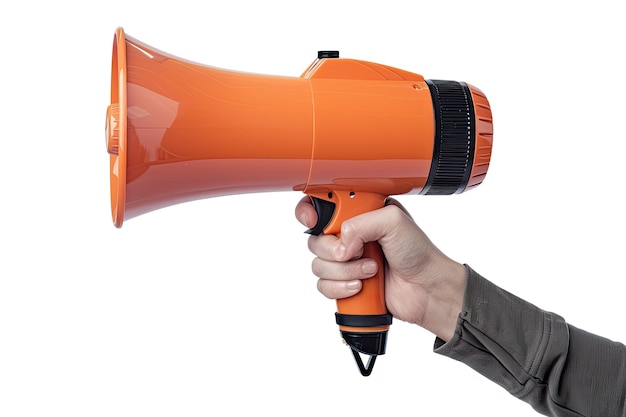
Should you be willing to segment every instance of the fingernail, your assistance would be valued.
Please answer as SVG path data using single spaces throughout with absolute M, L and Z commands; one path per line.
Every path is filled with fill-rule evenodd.
M 301 213 L 300 216 L 300 221 L 304 226 L 308 225 L 308 218 L 306 214 L 307 213 Z
M 367 275 L 371 275 L 377 272 L 378 266 L 376 262 L 372 261 L 368 261 L 364 263 L 363 263 L 361 269 L 362 267 L 362 272 Z
M 361 282 L 357 280 L 355 281 L 350 281 L 346 283 L 346 288 L 350 290 L 356 290 L 360 289 L 361 285 Z

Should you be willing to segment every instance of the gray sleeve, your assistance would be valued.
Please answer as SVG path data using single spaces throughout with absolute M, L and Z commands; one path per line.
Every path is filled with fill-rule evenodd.
M 447 342 L 437 338 L 434 351 L 464 363 L 504 388 L 512 395 L 528 403 L 539 413 L 550 416 L 618 417 L 626 415 L 626 346 L 589 333 L 570 325 L 560 316 L 540 309 L 496 286 L 467 266 L 468 276 L 463 307 L 454 336 Z

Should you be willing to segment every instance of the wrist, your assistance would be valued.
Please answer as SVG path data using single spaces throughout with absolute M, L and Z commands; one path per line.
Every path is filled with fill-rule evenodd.
M 448 259 L 440 265 L 434 273 L 438 278 L 429 295 L 424 322 L 422 326 L 444 341 L 450 340 L 454 334 L 463 305 L 465 289 L 467 280 L 467 271 L 466 266 Z

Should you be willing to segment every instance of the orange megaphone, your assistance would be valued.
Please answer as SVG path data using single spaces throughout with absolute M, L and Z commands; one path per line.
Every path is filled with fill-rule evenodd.
M 372 62 L 340 58 L 337 51 L 323 51 L 300 77 L 275 76 L 229 71 L 180 59 L 127 36 L 121 27 L 115 32 L 112 57 L 111 96 L 106 117 L 106 140 L 110 161 L 111 210 L 114 226 L 121 227 L 124 220 L 167 206 L 203 198 L 253 192 L 300 191 L 310 196 L 318 213 L 318 223 L 309 233 L 339 234 L 342 222 L 352 216 L 382 207 L 388 196 L 402 194 L 440 195 L 460 193 L 481 184 L 487 172 L 492 149 L 492 120 L 489 102 L 480 90 L 464 82 L 425 79 L 420 75 Z M 377 242 L 367 244 L 364 256 L 375 258 L 379 264 L 379 275 L 365 281 L 360 294 L 337 302 L 336 321 L 364 376 L 370 374 L 377 356 L 385 353 L 387 334 L 391 320 L 385 305 L 383 256 Z M 359 352 L 370 356 L 367 366 L 363 365 Z

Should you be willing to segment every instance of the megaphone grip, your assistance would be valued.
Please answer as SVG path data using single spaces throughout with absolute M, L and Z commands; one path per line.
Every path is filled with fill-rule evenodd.
M 371 333 L 369 332 L 387 331 L 391 322 L 391 317 L 388 313 L 385 301 L 385 278 L 384 274 L 385 268 L 384 259 L 380 245 L 376 242 L 369 242 L 364 245 L 363 257 L 373 259 L 378 263 L 378 272 L 372 277 L 362 281 L 362 288 L 360 292 L 354 296 L 337 300 L 337 314 L 339 318 L 338 323 L 341 331 Z
M 385 349 L 384 344 L 371 352 L 364 351 L 363 346 L 353 347 L 353 340 L 363 340 L 358 335 L 386 333 L 392 320 L 387 310 L 385 300 L 385 263 L 382 250 L 378 242 L 367 242 L 364 246 L 363 257 L 375 260 L 379 266 L 377 272 L 373 277 L 363 280 L 362 290 L 356 295 L 346 298 L 337 300 L 337 307 L 336 320 L 342 335 L 355 335 L 355 337 L 343 337 L 351 347 L 368 354 L 383 354 Z M 341 237 L 341 226 L 344 221 L 358 215 L 384 207 L 387 196 L 376 193 L 360 192 L 355 192 L 348 190 L 333 190 L 314 193 L 308 193 L 312 198 L 318 217 L 318 225 L 308 231 L 323 229 L 323 234 L 332 234 Z

